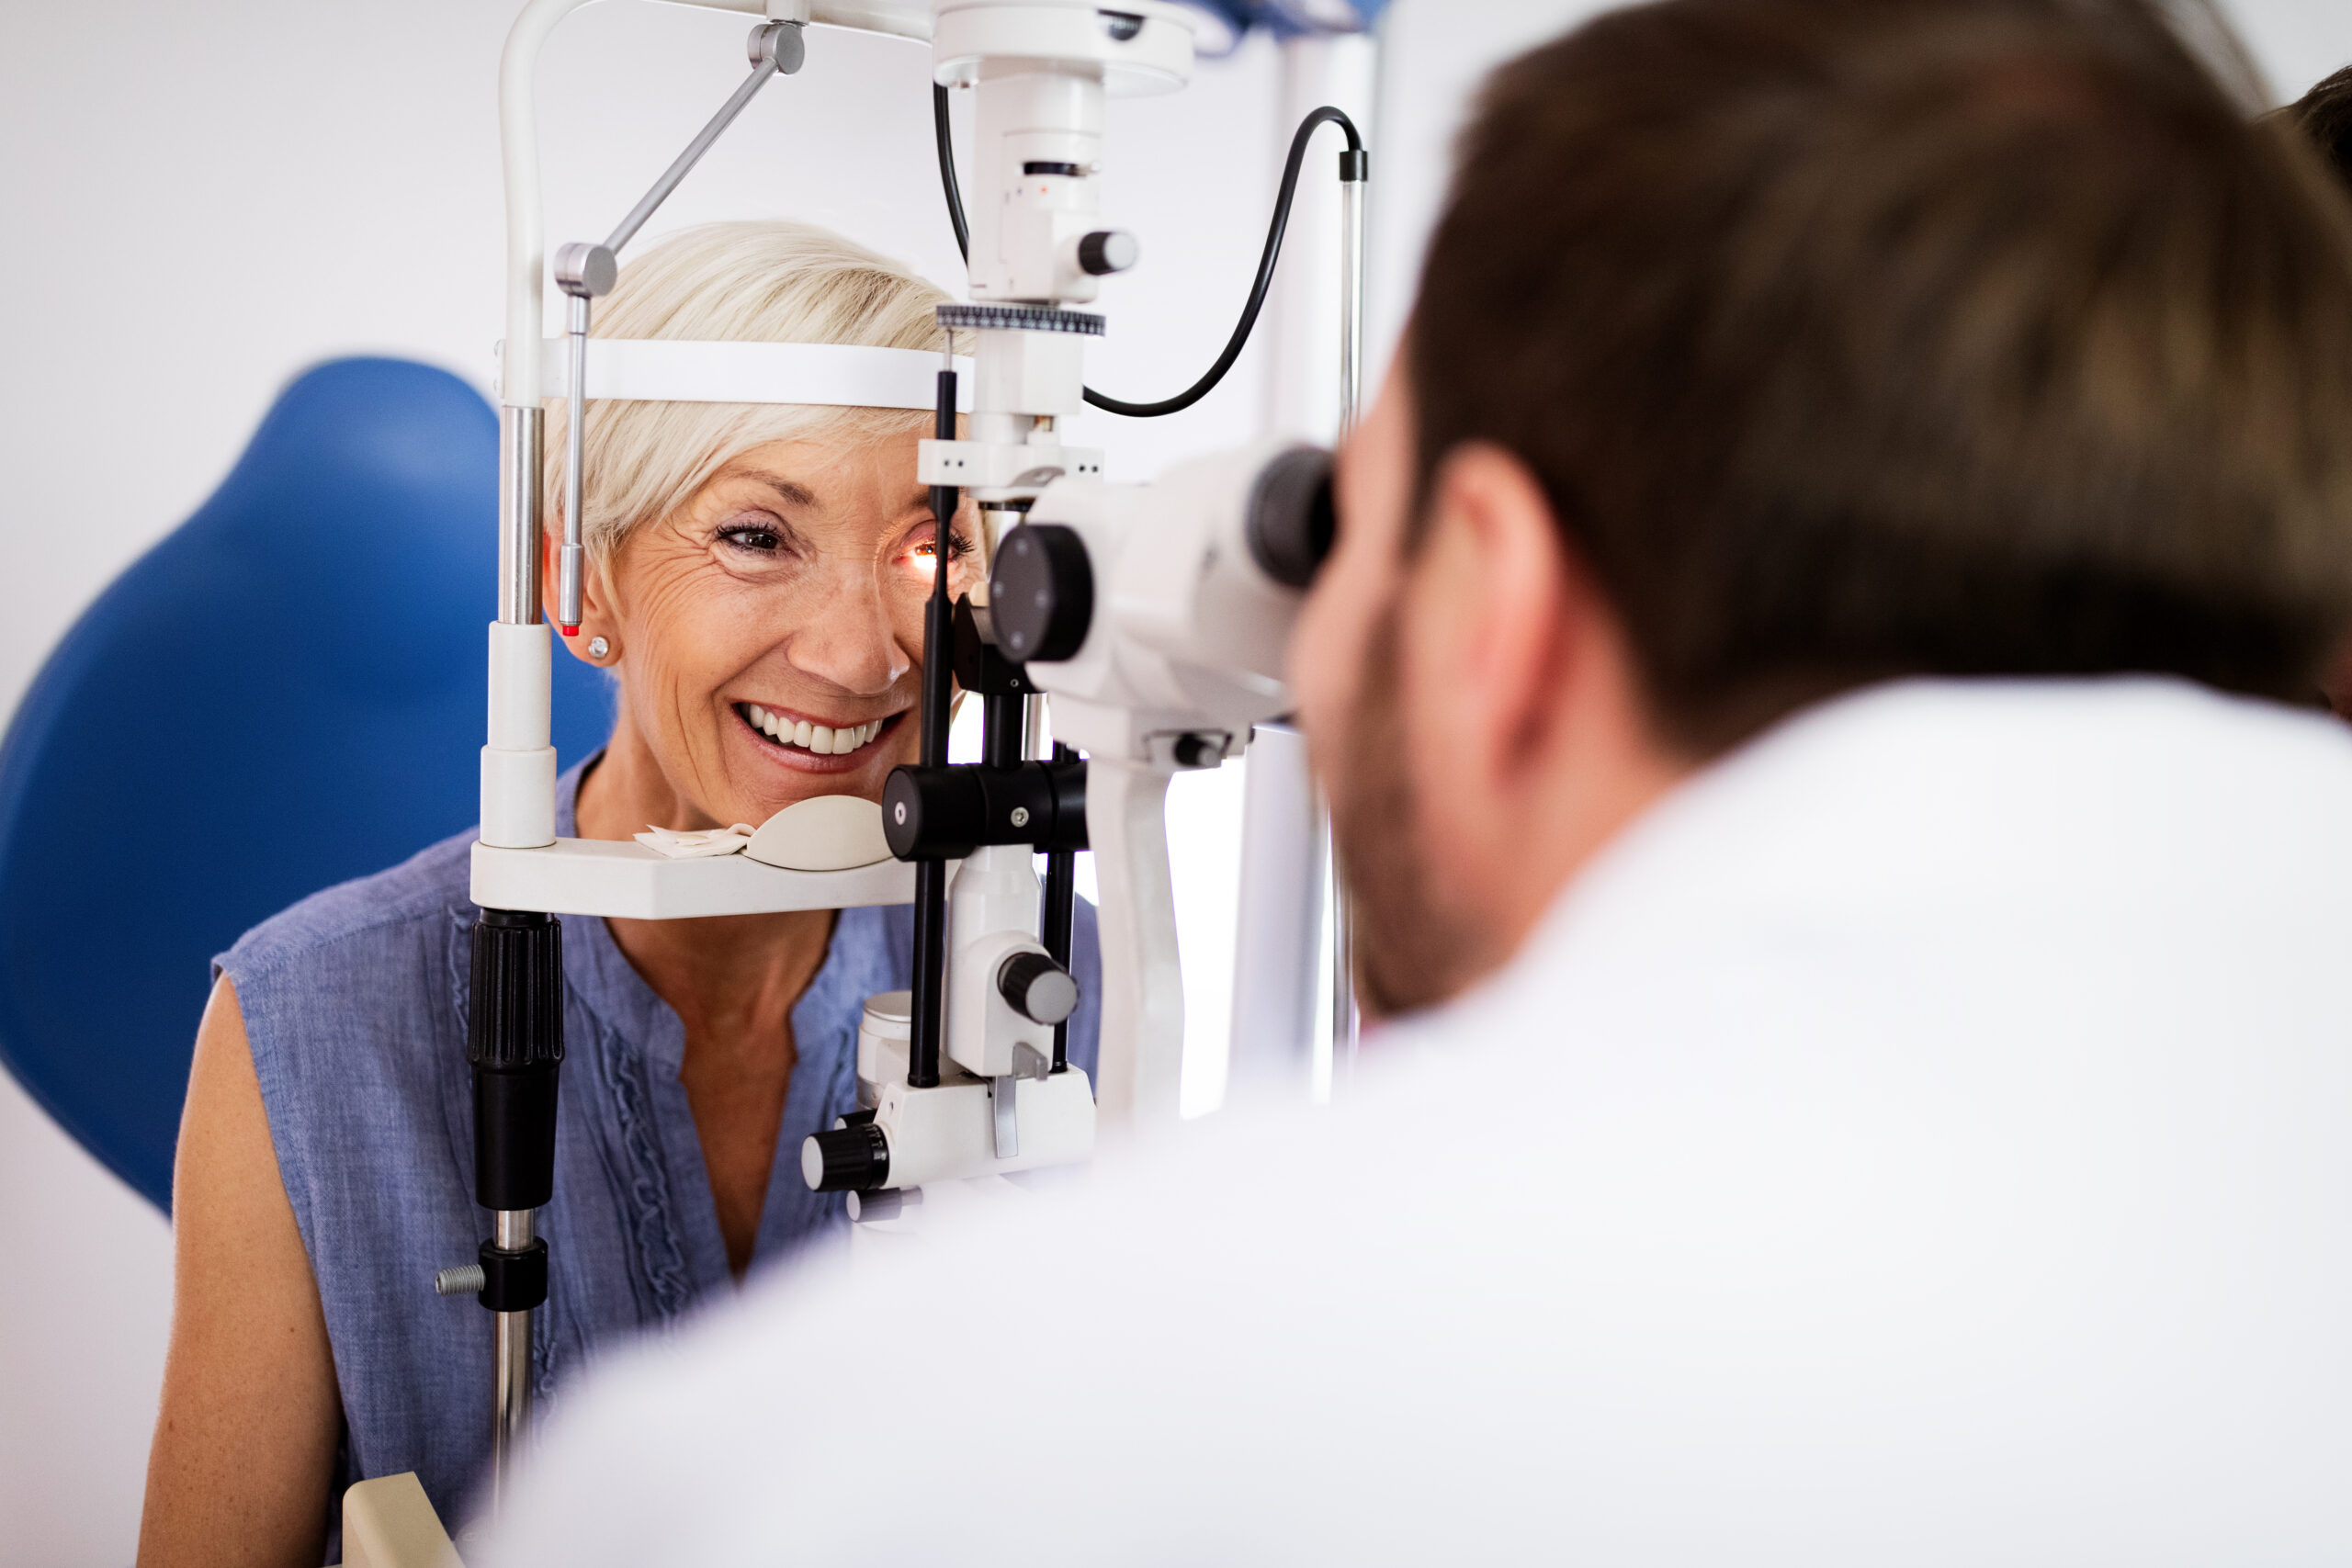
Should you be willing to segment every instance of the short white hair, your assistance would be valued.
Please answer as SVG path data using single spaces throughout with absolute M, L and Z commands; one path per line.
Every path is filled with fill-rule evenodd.
M 933 312 L 951 297 L 908 267 L 820 227 L 793 220 L 711 222 L 670 235 L 622 266 L 612 293 L 597 304 L 591 337 L 853 344 L 939 352 L 948 344 Z M 915 411 L 826 406 L 592 400 L 583 423 L 582 535 L 592 559 L 608 563 L 632 530 L 673 513 L 734 457 L 774 441 L 836 438 L 855 442 L 929 431 L 933 415 Z M 566 399 L 548 399 L 544 479 L 548 528 L 560 529 L 563 500 Z

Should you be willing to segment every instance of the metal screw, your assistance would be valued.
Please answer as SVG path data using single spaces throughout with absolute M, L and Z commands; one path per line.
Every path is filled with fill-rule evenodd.
M 436 1294 L 447 1296 L 481 1293 L 486 1287 L 486 1275 L 483 1268 L 479 1262 L 440 1269 L 435 1275 L 434 1283 Z
M 1010 814 L 1011 825 L 1016 829 L 1025 827 L 1031 818 L 1027 807 L 1014 807 Z

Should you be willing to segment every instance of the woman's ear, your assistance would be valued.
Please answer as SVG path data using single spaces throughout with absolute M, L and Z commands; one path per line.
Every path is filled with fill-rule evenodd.
M 582 661 L 607 668 L 619 659 L 620 637 L 613 599 L 603 564 L 592 556 L 587 560 L 582 584 L 582 623 L 577 636 L 565 637 L 558 622 L 560 536 L 552 530 L 542 530 L 541 591 L 543 614 L 558 642 Z

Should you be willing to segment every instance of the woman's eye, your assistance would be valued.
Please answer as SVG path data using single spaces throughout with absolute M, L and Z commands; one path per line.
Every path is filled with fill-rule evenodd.
M 950 558 L 954 560 L 962 560 L 972 553 L 974 547 L 971 540 L 959 530 L 950 534 Z M 927 559 L 935 557 L 934 539 L 927 537 L 917 544 L 913 552 L 916 557 Z
M 757 552 L 775 552 L 784 548 L 784 540 L 781 534 L 773 526 L 754 524 L 745 524 L 725 528 L 718 535 L 720 540 L 738 549 Z

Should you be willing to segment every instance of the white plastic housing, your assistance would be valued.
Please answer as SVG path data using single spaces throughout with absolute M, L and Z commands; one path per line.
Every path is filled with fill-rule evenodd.
M 861 1031 L 860 1100 L 872 1106 L 889 1147 L 888 1188 L 901 1189 L 1084 1162 L 1091 1157 L 1095 1140 L 1096 1106 L 1093 1088 L 1084 1072 L 1074 1067 L 1039 1079 L 1011 1080 L 1018 1130 L 1017 1155 L 997 1157 L 990 1082 L 946 1066 L 939 1086 L 917 1089 L 907 1084 L 907 1042 L 871 1031 Z M 870 1052 L 874 1069 L 870 1077 L 865 1065 Z
M 1070 526 L 1085 541 L 1093 573 L 1093 615 L 1085 641 L 1069 660 L 1030 662 L 1031 678 L 1054 696 L 1057 733 L 1096 754 L 1109 752 L 1139 761 L 1157 758 L 1180 733 L 1224 734 L 1230 755 L 1245 745 L 1250 725 L 1287 713 L 1293 705 L 1284 679 L 1285 648 L 1303 596 L 1264 575 L 1250 552 L 1245 533 L 1248 502 L 1258 475 L 1285 444 L 1270 442 L 1180 466 L 1149 488 L 1067 479 L 1048 488 L 1032 507 L 1030 522 Z
M 632 841 L 551 838 L 544 847 L 514 849 L 478 842 L 472 849 L 470 897 L 480 907 L 612 918 L 661 919 L 911 903 L 914 892 L 914 867 L 894 860 L 842 871 L 799 871 L 763 864 L 742 854 L 675 860 Z
M 970 286 L 974 299 L 1084 303 L 1097 298 L 1098 279 L 1064 264 L 1064 247 L 1099 225 L 1099 182 L 1103 83 L 1094 66 L 1059 67 L 1046 60 L 985 61 L 976 91 L 978 164 L 971 226 Z M 1040 164 L 1077 172 L 1028 172 Z
M 550 741 L 550 645 L 548 626 L 492 622 L 489 628 L 489 739 L 481 755 L 481 840 L 501 848 L 531 849 L 555 841 L 555 796 L 558 758 Z
M 986 846 L 977 849 L 958 868 L 950 888 L 944 1051 L 948 1057 L 974 1075 L 991 1078 L 1013 1072 L 1017 1047 L 1024 1044 L 1046 1058 L 1051 1055 L 1053 1030 L 1023 1018 L 1003 998 L 994 981 L 999 966 L 1016 952 L 1043 952 L 1036 941 L 1042 898 L 1032 852 L 1025 846 Z
M 1116 0 L 1116 4 L 1098 5 L 1095 0 L 938 0 L 933 31 L 935 80 L 952 87 L 968 86 L 980 80 L 989 61 L 1046 64 L 1076 74 L 1088 74 L 1114 96 L 1141 96 L 1178 90 L 1189 80 L 1193 63 L 1193 18 L 1183 7 L 1159 0 Z M 1141 24 L 1129 33 L 1127 20 Z

